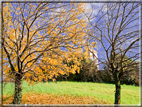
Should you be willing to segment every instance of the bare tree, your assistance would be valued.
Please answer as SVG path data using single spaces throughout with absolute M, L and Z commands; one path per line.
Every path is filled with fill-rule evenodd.
M 138 60 L 139 56 L 139 4 L 137 3 L 107 3 L 102 5 L 102 6 L 98 8 L 97 13 L 93 14 L 93 12 L 89 15 L 86 15 L 89 21 L 91 29 L 88 33 L 89 36 L 90 34 L 90 40 L 97 40 L 98 44 L 101 44 L 102 53 L 98 53 L 104 55 L 98 59 L 100 64 L 104 64 L 108 66 L 109 70 L 113 75 L 115 82 L 115 89 L 116 87 L 115 94 L 115 104 L 120 104 L 120 99 L 121 87 L 120 82 L 121 78 L 126 72 L 130 72 L 130 68 L 129 71 L 127 68 L 134 66 L 135 66 L 136 62 L 134 61 Z M 92 11 L 94 11 L 94 9 L 96 9 L 97 4 L 92 4 Z M 129 56 L 126 59 L 125 56 Z M 117 60 L 118 58 L 119 56 L 119 60 Z M 131 61 L 129 60 L 132 59 Z

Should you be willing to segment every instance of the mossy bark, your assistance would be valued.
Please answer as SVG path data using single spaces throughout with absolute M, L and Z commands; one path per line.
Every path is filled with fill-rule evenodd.
M 21 78 L 20 74 L 16 74 L 15 77 L 15 90 L 14 97 L 13 104 L 20 104 L 21 103 L 22 91 L 22 76 Z

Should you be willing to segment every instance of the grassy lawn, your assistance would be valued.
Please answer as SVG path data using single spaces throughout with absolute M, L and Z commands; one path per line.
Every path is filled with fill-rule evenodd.
M 100 83 L 82 82 L 67 82 L 63 81 L 61 82 L 57 82 L 57 84 L 54 82 L 42 83 L 36 84 L 33 86 L 28 86 L 28 83 L 24 81 L 23 80 L 22 87 L 23 88 L 22 92 L 23 96 L 25 94 L 31 95 L 36 94 L 56 94 L 57 96 L 64 95 L 68 96 L 89 97 L 95 98 L 98 100 L 102 100 L 110 104 L 112 104 L 114 103 L 115 85 L 113 84 Z M 139 92 L 140 88 L 136 86 L 126 85 L 121 85 L 121 104 L 139 104 L 139 96 L 140 96 Z M 13 83 L 10 83 L 6 84 L 3 90 L 3 95 L 11 96 L 14 92 L 14 85 Z

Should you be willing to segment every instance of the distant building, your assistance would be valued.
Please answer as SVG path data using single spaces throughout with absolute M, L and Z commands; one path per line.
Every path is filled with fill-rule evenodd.
M 97 68 L 99 71 L 98 58 L 97 54 L 98 52 L 92 49 L 89 49 L 89 53 L 88 53 L 91 60 L 95 61 L 96 66 L 97 64 Z

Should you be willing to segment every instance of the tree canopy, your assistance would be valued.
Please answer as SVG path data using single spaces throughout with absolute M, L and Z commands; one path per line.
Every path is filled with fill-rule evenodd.
M 86 33 L 87 29 L 86 30 L 87 24 L 82 13 L 83 9 L 83 4 L 65 3 L 3 3 L 2 28 L 3 28 L 2 33 L 3 34 L 2 39 L 2 45 L 4 50 L 3 53 L 3 60 L 4 66 L 5 80 L 7 80 L 12 77 L 14 78 L 15 82 L 15 95 L 13 103 L 20 103 L 21 95 L 21 82 L 22 78 L 26 77 L 26 81 L 33 83 L 33 81 L 39 81 L 51 79 L 54 81 L 56 77 L 60 74 L 62 75 L 67 74 L 70 72 L 74 74 L 77 69 L 79 71 L 80 62 L 82 57 L 81 58 L 82 47 L 86 48 L 86 57 L 88 56 L 87 50 L 88 48 L 86 44 L 85 38 L 87 37 Z M 75 64 L 71 67 L 67 66 L 68 65 L 63 64 L 63 60 L 66 58 L 68 62 L 74 60 Z M 77 60 L 78 57 L 80 60 Z

